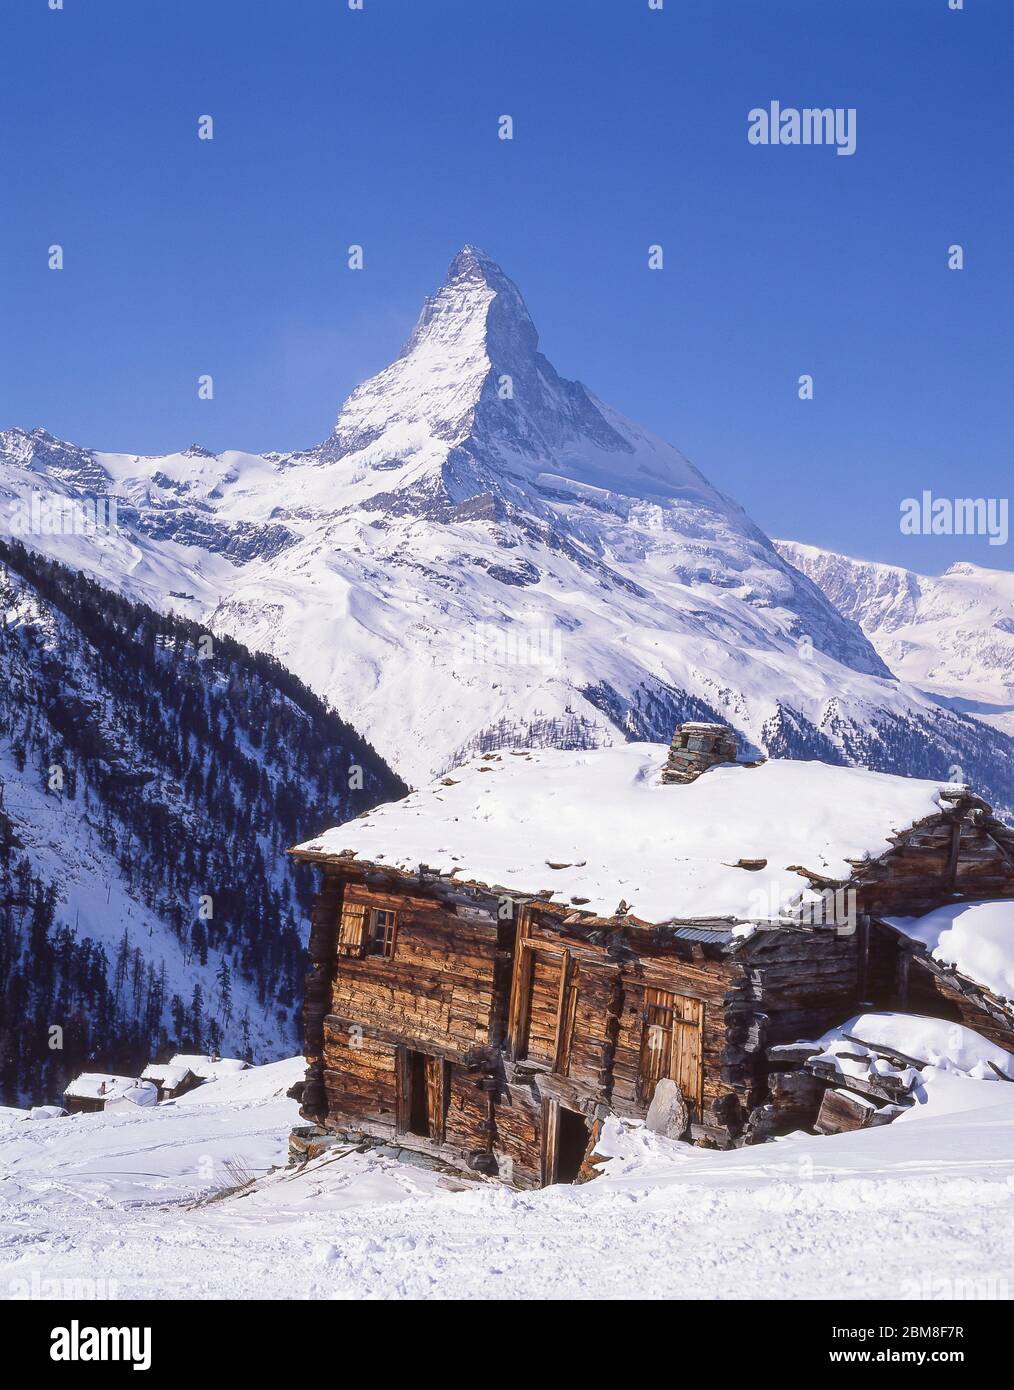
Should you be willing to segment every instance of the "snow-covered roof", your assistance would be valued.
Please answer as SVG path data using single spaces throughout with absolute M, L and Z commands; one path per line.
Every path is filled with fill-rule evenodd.
M 185 1080 L 188 1074 L 195 1074 L 189 1066 L 175 1063 L 151 1063 L 142 1071 L 142 1079 L 153 1081 L 167 1089 L 174 1089 Z
M 839 1043 L 844 1044 L 839 1050 L 855 1056 L 857 1051 L 856 1039 L 861 1040 L 860 1053 L 880 1048 L 889 1052 L 895 1048 L 901 1056 L 937 1067 L 949 1067 L 979 1079 L 992 1079 L 997 1071 L 1014 1081 L 1014 1056 L 975 1031 L 951 1020 L 888 1011 L 857 1015 L 842 1025 L 825 1033 L 820 1041 L 832 1056 Z M 840 1070 L 847 1075 L 847 1066 L 836 1059 Z
M 108 1100 L 121 1095 L 137 1084 L 136 1078 L 100 1073 L 82 1073 L 68 1085 L 64 1092 L 64 1096 L 77 1099 Z
M 956 793 L 954 785 L 809 762 L 772 760 L 760 766 L 719 765 L 687 785 L 662 785 L 659 775 L 669 750 L 663 745 L 639 743 L 589 751 L 504 752 L 458 768 L 436 784 L 297 846 L 296 855 L 340 855 L 348 850 L 361 860 L 412 872 L 420 868 L 528 896 L 548 890 L 554 902 L 605 915 L 615 914 L 622 899 L 638 919 L 651 923 L 721 917 L 743 922 L 777 920 L 811 887 L 802 869 L 842 883 L 853 875 L 849 860 L 880 856 L 891 847 L 891 836 L 944 809 L 942 793 Z
M 1002 999 L 1014 999 L 1014 898 L 951 904 L 938 908 L 918 918 L 894 917 L 884 919 L 893 927 L 926 946 L 933 958 L 942 963 L 953 965 L 961 973 Z
M 59 1105 L 43 1105 L 24 1109 L 13 1107 L 0 1106 L 0 1128 L 13 1125 L 24 1121 L 54 1118 L 65 1115 L 66 1111 Z
M 143 1107 L 154 1106 L 158 1101 L 158 1094 L 156 1086 L 150 1081 L 139 1080 L 121 1093 L 107 1098 L 106 1103 L 106 1109 L 132 1106 Z
M 187 1069 L 200 1079 L 205 1080 L 245 1070 L 249 1065 L 245 1060 L 234 1058 L 221 1058 L 208 1055 L 190 1054 L 177 1054 L 171 1060 L 170 1067 Z

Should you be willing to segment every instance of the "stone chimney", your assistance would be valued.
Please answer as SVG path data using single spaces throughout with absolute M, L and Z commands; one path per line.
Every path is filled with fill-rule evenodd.
M 725 725 L 709 723 L 688 722 L 678 726 L 672 740 L 666 765 L 662 768 L 661 779 L 666 784 L 685 784 L 693 781 L 712 766 L 726 762 L 735 762 L 737 753 L 736 737 L 732 730 Z

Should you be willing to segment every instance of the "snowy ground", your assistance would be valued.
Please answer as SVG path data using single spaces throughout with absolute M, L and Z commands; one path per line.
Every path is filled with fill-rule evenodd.
M 296 1058 L 212 1083 L 175 1103 L 127 1114 L 29 1120 L 0 1112 L 0 1287 L 5 1297 L 95 1295 L 119 1298 L 643 1297 L 1008 1298 L 1014 1275 L 1014 1086 L 941 1073 L 929 1080 L 929 1102 L 887 1128 L 832 1138 L 794 1136 L 766 1146 L 717 1155 L 660 1140 L 640 1129 L 610 1132 L 608 1170 L 591 1184 L 522 1194 L 480 1182 L 468 1184 L 370 1156 L 325 1157 L 300 1172 L 280 1169 L 297 1106 L 283 1095 L 304 1065 Z M 194 1205 L 236 1180 L 236 1166 L 259 1177 L 253 1192 Z

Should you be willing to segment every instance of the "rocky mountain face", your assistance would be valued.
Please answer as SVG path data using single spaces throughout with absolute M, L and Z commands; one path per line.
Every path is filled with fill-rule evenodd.
M 0 1103 L 57 1101 L 69 1077 L 87 1065 L 135 1074 L 158 1050 L 227 1048 L 263 1061 L 298 1046 L 304 938 L 313 884 L 290 864 L 284 851 L 307 835 L 403 793 L 406 788 L 364 741 L 277 663 L 185 621 L 134 603 L 22 547 L 0 542 Z
M 462 249 L 397 360 L 351 393 L 329 438 L 316 448 L 284 455 L 214 454 L 198 446 L 159 459 L 79 449 L 37 430 L 0 435 L 0 506 L 17 524 L 35 494 L 54 506 L 109 495 L 118 501 L 117 526 L 95 536 L 33 526 L 25 540 L 122 591 L 272 654 L 344 713 L 406 778 L 418 783 L 476 750 L 511 744 L 590 746 L 632 737 L 667 740 L 681 718 L 728 721 L 745 752 L 861 763 L 892 771 L 940 777 L 957 766 L 1000 806 L 1014 805 L 1014 741 L 896 679 L 863 630 L 680 453 L 559 374 L 538 350 L 538 335 L 517 288 L 483 251 Z
M 939 576 L 924 576 L 899 567 L 856 559 L 796 542 L 775 541 L 779 554 L 814 581 L 841 612 L 858 623 L 884 660 L 899 677 L 924 690 L 952 709 L 963 711 L 995 728 L 1014 735 L 1014 574 L 962 562 L 954 564 Z

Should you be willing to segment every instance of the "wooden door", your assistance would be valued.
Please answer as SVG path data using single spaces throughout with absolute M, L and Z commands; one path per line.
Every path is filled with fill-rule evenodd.
M 671 1077 L 678 1083 L 686 1101 L 694 1106 L 696 1116 L 700 1118 L 702 1107 L 703 1073 L 703 1032 L 704 1006 L 702 1001 L 675 995 L 678 1016 L 674 1020 Z
M 543 1187 L 560 1182 L 569 1183 L 577 1181 L 587 1152 L 592 1131 L 585 1116 L 563 1107 L 556 1101 L 544 1097 L 542 1109 L 542 1150 L 541 1179 Z
M 426 1057 L 426 1109 L 429 1137 L 436 1142 L 443 1142 L 444 1137 L 449 1065 L 439 1058 Z
M 686 1101 L 694 1106 L 698 1117 L 701 1112 L 703 1080 L 702 1036 L 703 1032 L 703 1002 L 658 989 L 646 989 L 644 995 L 643 1027 L 639 1074 L 639 1098 L 643 1104 L 649 1104 L 659 1079 L 666 1077 L 676 1081 Z
M 532 1061 L 555 1067 L 560 1037 L 562 983 L 563 979 L 563 956 L 536 951 L 529 948 L 531 958 L 527 973 L 528 999 L 526 1035 L 521 1055 Z
M 439 1143 L 444 1141 L 449 1079 L 449 1065 L 442 1059 L 399 1046 L 396 1053 L 397 1109 L 397 1129 L 404 1133 L 412 1133 Z

